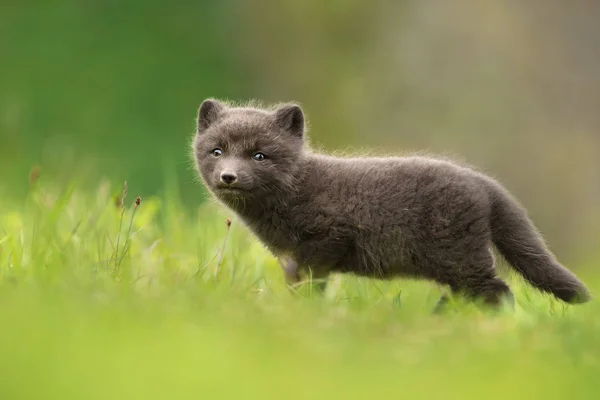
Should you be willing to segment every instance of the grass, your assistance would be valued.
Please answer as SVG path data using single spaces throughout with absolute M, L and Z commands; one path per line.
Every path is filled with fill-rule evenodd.
M 235 221 L 227 223 L 228 214 L 209 204 L 192 213 L 183 211 L 173 196 L 145 199 L 136 207 L 133 193 L 124 198 L 120 190 L 103 184 L 95 192 L 35 182 L 24 204 L 0 203 L 0 399 L 154 399 L 203 398 L 364 399 L 368 398 L 521 399 L 593 399 L 600 390 L 600 308 L 595 302 L 572 308 L 534 291 L 516 279 L 511 282 L 518 302 L 516 309 L 491 314 L 472 305 L 456 303 L 447 315 L 430 314 L 441 290 L 425 282 L 396 281 L 387 283 L 337 276 L 323 295 L 314 293 L 309 284 L 292 293 L 284 284 L 277 262 Z M 586 279 L 594 288 L 595 276 Z

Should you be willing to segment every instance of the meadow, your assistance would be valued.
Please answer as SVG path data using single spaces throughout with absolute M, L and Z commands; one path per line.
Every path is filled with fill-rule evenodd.
M 0 1 L 0 395 L 0 399 L 377 399 L 381 398 L 506 399 L 595 399 L 600 397 L 600 306 L 597 301 L 570 307 L 534 290 L 502 268 L 516 296 L 516 308 L 491 312 L 457 300 L 444 315 L 431 314 L 443 289 L 424 282 L 398 280 L 387 282 L 336 276 L 323 294 L 310 284 L 289 290 L 277 262 L 231 214 L 207 200 L 189 168 L 189 145 L 200 103 L 208 96 L 238 101 L 299 102 L 307 112 L 310 142 L 323 151 L 422 152 L 458 157 L 497 178 L 524 203 L 554 252 L 598 295 L 600 287 L 600 51 L 600 2 L 583 2 L 565 12 L 565 1 L 522 2 L 424 1 L 197 1 L 32 1 Z
M 581 306 L 567 306 L 528 287 L 517 278 L 509 276 L 517 301 L 516 307 L 493 312 L 456 300 L 445 314 L 433 315 L 431 311 L 442 290 L 425 282 L 403 281 L 383 282 L 336 275 L 324 294 L 315 291 L 310 283 L 292 291 L 285 286 L 276 260 L 234 218 L 216 205 L 206 201 L 194 211 L 183 207 L 175 190 L 157 197 L 137 199 L 136 193 L 123 193 L 123 188 L 101 183 L 94 191 L 76 183 L 59 184 L 40 178 L 33 172 L 27 197 L 20 203 L 5 201 L 0 205 L 0 399 L 71 399 L 282 398 L 289 399 L 348 398 L 543 399 L 594 399 L 600 389 L 600 307 L 595 301 Z M 594 290 L 599 285 L 593 276 L 581 276 Z

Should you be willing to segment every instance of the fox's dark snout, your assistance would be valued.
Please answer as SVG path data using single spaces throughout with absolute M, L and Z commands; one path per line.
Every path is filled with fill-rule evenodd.
M 236 182 L 237 180 L 237 175 L 235 172 L 231 171 L 222 171 L 220 174 L 220 182 L 226 184 L 226 185 L 230 185 Z

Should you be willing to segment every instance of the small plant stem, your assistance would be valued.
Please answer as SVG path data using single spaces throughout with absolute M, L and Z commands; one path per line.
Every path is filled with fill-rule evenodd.
M 219 260 L 217 266 L 215 273 L 215 278 L 217 278 L 219 274 L 221 266 L 223 261 L 224 253 L 227 242 L 231 224 L 231 220 L 227 219 L 226 224 L 227 224 L 227 228 L 222 247 L 221 248 Z
M 118 257 L 119 251 L 120 239 L 123 221 L 124 217 L 125 209 L 124 207 L 121 212 L 119 224 L 117 239 L 116 243 L 115 256 L 115 269 L 118 268 Z
M 118 257 L 120 240 L 121 233 L 123 221 L 125 211 L 124 202 L 127 195 L 127 183 L 125 180 L 123 193 L 120 202 L 121 212 L 118 231 L 116 246 L 115 253 L 115 269 L 119 268 L 118 267 L 119 259 Z
M 133 221 L 137 210 L 136 206 L 133 210 L 128 229 L 126 239 L 124 245 L 123 252 L 121 256 L 121 260 L 119 261 L 119 265 L 120 264 L 122 260 L 128 252 L 131 244 L 131 233 Z

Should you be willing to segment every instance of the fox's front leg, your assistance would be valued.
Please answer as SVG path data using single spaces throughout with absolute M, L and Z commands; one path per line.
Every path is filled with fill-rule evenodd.
M 278 259 L 284 273 L 285 280 L 288 285 L 293 286 L 297 285 L 301 282 L 300 271 L 300 267 L 298 262 L 293 258 L 289 256 L 283 256 Z M 309 270 L 309 274 L 312 279 L 310 283 L 315 290 L 320 293 L 324 293 L 327 287 L 327 275 L 319 276 L 314 276 Z
M 278 260 L 284 273 L 285 280 L 288 285 L 292 285 L 297 284 L 300 280 L 298 262 L 291 257 L 287 256 L 279 257 Z

